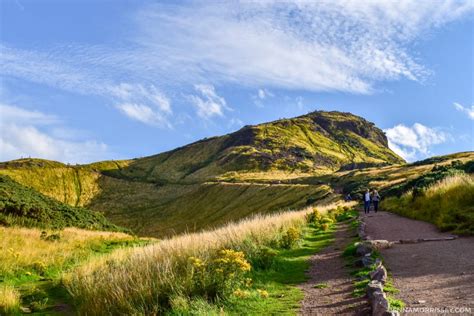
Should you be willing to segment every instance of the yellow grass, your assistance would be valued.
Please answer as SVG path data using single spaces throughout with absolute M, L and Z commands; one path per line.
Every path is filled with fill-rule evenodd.
M 263 246 L 271 244 L 289 228 L 302 226 L 305 220 L 305 216 L 311 209 L 264 216 L 260 215 L 210 231 L 183 235 L 161 241 L 160 243 L 140 248 L 120 250 L 108 256 L 101 257 L 82 266 L 69 275 L 64 280 L 67 288 L 76 301 L 80 303 L 80 310 L 90 315 L 97 314 L 114 314 L 118 313 L 133 314 L 154 314 L 162 312 L 161 307 L 167 304 L 172 295 L 189 295 L 190 281 L 186 268 L 190 257 L 196 257 L 206 260 L 222 249 L 232 249 L 243 252 L 249 256 Z M 335 207 L 335 204 L 317 208 L 322 212 Z
M 4 285 L 0 285 L 0 315 L 4 315 L 11 314 L 18 312 L 20 305 L 20 296 L 19 292 L 12 287 L 10 286 Z
M 385 210 L 393 212 L 409 217 L 430 222 L 434 224 L 443 230 L 448 230 L 459 234 L 474 235 L 474 176 L 465 174 L 448 177 L 432 185 L 424 191 L 415 193 L 411 191 L 404 194 L 400 197 L 390 197 L 383 201 L 381 205 Z
M 70 264 L 76 262 L 81 259 L 87 254 L 91 252 L 90 247 L 95 245 L 99 246 L 105 241 L 109 240 L 118 241 L 132 240 L 135 237 L 122 233 L 89 231 L 73 228 L 67 228 L 59 232 L 61 238 L 57 241 L 47 241 L 41 238 L 41 230 L 37 229 L 13 227 L 0 227 L 0 269 L 0 275 L 16 275 L 19 273 L 27 273 L 35 269 L 47 268 L 52 267 L 60 269 L 66 264 Z
M 469 190 L 474 190 L 474 176 L 465 174 L 461 174 L 463 175 L 459 175 L 448 177 L 436 183 L 431 186 L 424 192 L 427 197 L 431 197 L 438 194 L 442 195 L 447 193 L 446 192 L 450 191 L 457 187 L 470 188 Z

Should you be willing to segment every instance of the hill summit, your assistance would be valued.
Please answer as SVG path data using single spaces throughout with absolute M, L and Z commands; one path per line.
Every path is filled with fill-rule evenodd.
M 236 132 L 222 136 L 205 139 L 161 154 L 134 160 L 128 167 L 116 172 L 120 177 L 153 182 L 191 182 L 213 180 L 217 176 L 232 172 L 263 172 L 279 170 L 290 172 L 313 172 L 317 171 L 332 172 L 342 168 L 349 169 L 360 167 L 403 163 L 404 160 L 388 148 L 388 141 L 383 131 L 370 122 L 351 113 L 316 111 L 305 115 L 289 119 L 284 119 L 252 126 L 246 126 Z
M 24 186 L 43 195 L 35 195 L 33 191 L 29 191 L 28 208 L 52 216 L 48 218 L 61 218 L 62 214 L 55 214 L 69 206 L 74 207 L 70 213 L 85 214 L 84 208 L 103 213 L 113 224 L 128 228 L 141 235 L 150 236 L 163 236 L 217 226 L 258 213 L 266 214 L 284 209 L 296 209 L 322 200 L 330 201 L 337 197 L 333 193 L 347 186 L 347 181 L 333 186 L 350 169 L 384 165 L 392 165 L 405 162 L 388 148 L 387 139 L 382 130 L 364 119 L 349 113 L 316 111 L 302 116 L 244 127 L 237 131 L 226 135 L 206 139 L 163 153 L 147 157 L 128 160 L 98 162 L 86 165 L 71 165 L 39 159 L 22 159 L 0 163 L 0 174 L 9 177 L 7 202 L 19 209 L 9 210 L 0 207 L 0 212 L 8 215 L 21 213 L 23 200 L 10 201 L 9 196 L 22 196 Z M 58 205 L 42 197 L 44 195 L 64 204 Z M 353 187 L 366 183 L 368 178 L 352 184 Z M 78 226 L 78 222 L 62 221 L 68 225 Z

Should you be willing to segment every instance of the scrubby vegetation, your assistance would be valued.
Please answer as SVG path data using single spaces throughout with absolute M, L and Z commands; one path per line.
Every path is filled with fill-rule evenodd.
M 54 228 L 58 229 L 66 227 L 76 227 L 97 230 L 109 230 L 120 231 L 124 229 L 110 223 L 102 214 L 80 207 L 75 207 L 59 202 L 40 193 L 32 189 L 19 184 L 6 176 L 0 175 L 0 225 L 7 226 L 17 225 L 22 226 L 31 227 Z
M 280 262 L 289 256 L 297 254 L 292 249 L 298 249 L 307 256 L 314 252 L 314 247 L 324 245 L 322 241 L 315 244 L 304 245 L 304 239 L 309 233 L 330 234 L 330 227 L 325 231 L 317 228 L 312 224 L 308 227 L 306 217 L 308 210 L 265 216 L 259 216 L 226 226 L 213 231 L 184 235 L 161 241 L 157 244 L 138 249 L 124 250 L 81 266 L 66 278 L 66 286 L 78 305 L 79 310 L 91 314 L 107 313 L 116 314 L 153 314 L 166 312 L 180 314 L 190 313 L 197 305 L 208 313 L 213 310 L 242 308 L 241 300 L 246 299 L 245 307 L 258 309 L 262 307 L 260 301 L 265 299 L 274 300 L 278 307 L 282 306 L 272 294 L 273 291 L 291 294 L 290 306 L 296 307 L 297 302 L 302 296 L 295 293 L 295 289 L 287 288 L 281 283 L 304 280 L 305 260 L 299 259 L 296 264 L 290 261 Z M 325 223 L 329 223 L 326 218 L 334 219 L 345 210 L 341 208 L 329 211 L 333 206 L 318 210 L 318 218 Z M 264 304 L 267 308 L 271 308 L 272 304 Z
M 437 182 L 421 188 L 417 187 L 405 193 L 399 197 L 392 197 L 382 201 L 381 206 L 386 210 L 405 216 L 412 218 L 431 222 L 441 229 L 451 231 L 458 234 L 474 235 L 474 176 L 462 173 L 449 176 Z

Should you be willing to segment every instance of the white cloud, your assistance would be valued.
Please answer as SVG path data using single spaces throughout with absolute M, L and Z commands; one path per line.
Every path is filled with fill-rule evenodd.
M 165 117 L 160 113 L 146 105 L 130 103 L 124 103 L 116 105 L 119 110 L 127 116 L 135 120 L 149 125 L 156 126 L 161 126 L 172 127 L 167 121 Z
M 6 124 L 10 122 L 15 122 L 18 124 L 36 124 L 40 125 L 57 123 L 59 121 L 57 117 L 52 115 L 48 115 L 37 111 L 31 111 L 11 105 L 0 103 L 0 121 L 2 124 Z
M 193 103 L 197 110 L 197 115 L 205 119 L 208 119 L 214 116 L 224 116 L 224 110 L 231 110 L 227 105 L 225 99 L 217 94 L 215 90 L 214 86 L 206 84 L 198 84 L 194 86 L 195 90 L 199 92 L 202 96 L 193 95 L 189 96 L 190 101 Z
M 469 108 L 468 106 L 465 107 L 459 103 L 455 102 L 453 104 L 454 106 L 457 110 L 462 112 L 466 114 L 467 115 L 469 119 L 474 120 L 474 105 Z
M 54 131 L 57 128 L 62 129 L 60 120 L 56 117 L 36 111 L 30 111 L 20 107 L 0 103 L 0 161 L 4 161 L 24 157 L 38 157 L 46 159 L 58 160 L 64 162 L 84 163 L 104 159 L 109 156 L 108 147 L 103 143 L 92 140 L 73 140 L 58 136 Z M 52 132 L 48 132 L 44 127 L 51 127 Z
M 260 86 L 317 91 L 341 91 L 353 93 L 372 93 L 378 81 L 403 79 L 422 80 L 429 72 L 407 47 L 432 30 L 468 15 L 474 9 L 474 2 L 470 0 L 434 1 L 429 0 L 381 1 L 276 1 L 211 2 L 203 3 L 187 2 L 183 5 L 167 4 L 147 5 L 134 14 L 136 27 L 130 30 L 130 37 L 125 39 L 125 44 L 112 47 L 70 44 L 52 47 L 44 51 L 30 51 L 1 46 L 0 65 L 3 75 L 20 78 L 74 92 L 116 97 L 119 103 L 136 103 L 152 108 L 158 103 L 161 113 L 171 113 L 171 109 L 165 100 L 147 98 L 149 93 L 156 96 L 146 83 L 155 83 L 162 89 L 201 82 L 212 84 L 231 83 L 253 87 Z M 131 86 L 123 86 L 116 78 L 127 78 Z M 147 103 L 126 99 L 131 96 L 146 99 Z
M 419 123 L 415 123 L 413 126 L 409 127 L 402 124 L 399 124 L 391 128 L 384 130 L 388 139 L 389 147 L 395 152 L 404 158 L 409 161 L 419 158 L 423 158 L 430 155 L 430 149 L 433 145 L 437 145 L 446 142 L 450 136 L 446 133 Z
M 259 99 L 263 100 L 269 97 L 273 97 L 274 95 L 273 93 L 266 89 L 258 89 L 258 91 L 257 95 Z

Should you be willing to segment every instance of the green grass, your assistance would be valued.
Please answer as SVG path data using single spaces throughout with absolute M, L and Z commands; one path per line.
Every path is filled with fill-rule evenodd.
M 449 231 L 459 234 L 468 235 L 474 235 L 474 177 L 462 174 L 443 179 L 439 182 L 434 184 L 423 190 L 414 190 L 404 194 L 400 197 L 395 197 L 389 198 L 382 202 L 381 206 L 386 210 L 408 217 L 433 223 L 442 230 Z
M 310 256 L 316 253 L 333 241 L 334 228 L 327 231 L 321 231 L 311 227 L 307 227 L 304 232 L 304 236 L 300 246 L 290 250 L 280 250 L 275 260 L 275 264 L 270 270 L 261 270 L 253 271 L 251 277 L 255 281 L 248 298 L 240 298 L 234 297 L 230 299 L 224 304 L 226 312 L 230 314 L 243 315 L 260 315 L 264 314 L 271 315 L 292 315 L 296 314 L 300 307 L 300 302 L 304 297 L 303 292 L 295 286 L 302 283 L 307 279 L 305 272 L 309 266 L 309 261 Z M 263 298 L 255 293 L 257 288 L 268 291 L 268 298 Z

